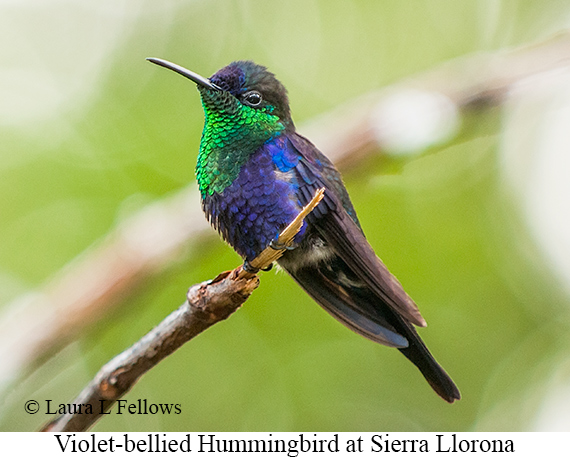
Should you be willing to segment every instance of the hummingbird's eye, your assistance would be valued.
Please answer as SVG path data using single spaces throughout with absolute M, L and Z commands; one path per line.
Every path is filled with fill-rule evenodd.
M 253 107 L 260 105 L 262 101 L 262 97 L 260 93 L 257 91 L 253 90 L 246 93 L 242 96 L 242 101 L 246 104 Z

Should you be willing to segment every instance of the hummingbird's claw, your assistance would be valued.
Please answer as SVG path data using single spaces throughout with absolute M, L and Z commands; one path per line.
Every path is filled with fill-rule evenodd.
M 283 243 L 279 243 L 277 239 L 273 239 L 269 244 L 269 248 L 270 247 L 275 250 L 289 250 L 289 251 L 294 249 L 298 246 L 297 245 L 296 243 L 291 243 L 293 244 L 289 245 Z
M 242 268 L 247 272 L 253 274 L 257 274 L 260 270 L 261 269 L 251 266 L 251 264 L 246 260 L 244 260 L 243 266 Z

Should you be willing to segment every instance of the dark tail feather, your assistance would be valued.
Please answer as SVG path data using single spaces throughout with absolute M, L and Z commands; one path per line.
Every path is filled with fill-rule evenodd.
M 437 362 L 433 357 L 416 332 L 409 324 L 403 324 L 407 331 L 403 332 L 409 343 L 408 347 L 399 349 L 402 353 L 405 356 L 418 368 L 435 392 L 446 401 L 451 403 L 461 398 L 458 388 L 445 371 Z

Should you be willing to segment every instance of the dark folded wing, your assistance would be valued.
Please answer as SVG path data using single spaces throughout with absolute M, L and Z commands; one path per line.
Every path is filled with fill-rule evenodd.
M 299 189 L 303 206 L 309 202 L 317 188 L 326 187 L 324 201 L 316 208 L 320 211 L 312 213 L 309 220 L 320 235 L 342 259 L 353 273 L 364 282 L 381 301 L 412 323 L 422 327 L 426 324 L 417 307 L 403 289 L 401 285 L 376 255 L 363 234 L 350 199 L 343 184 L 339 173 L 329 160 L 311 143 L 299 135 L 290 136 L 291 142 L 301 157 L 296 169 L 300 176 Z

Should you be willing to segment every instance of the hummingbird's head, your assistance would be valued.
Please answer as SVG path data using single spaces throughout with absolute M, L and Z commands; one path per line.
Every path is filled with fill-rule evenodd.
M 219 70 L 210 78 L 205 78 L 189 70 L 165 60 L 154 58 L 148 58 L 147 60 L 177 72 L 195 82 L 200 92 L 207 120 L 211 116 L 223 116 L 228 122 L 240 122 L 244 119 L 271 121 L 281 126 L 276 130 L 295 129 L 291 117 L 286 89 L 265 66 L 258 65 L 251 61 L 236 61 Z
M 256 64 L 251 61 L 236 61 L 221 69 L 210 78 L 211 83 L 236 98 L 240 105 L 267 113 L 278 117 L 285 127 L 293 126 L 289 106 L 287 91 L 281 82 L 277 80 L 274 74 L 268 71 L 266 67 Z

